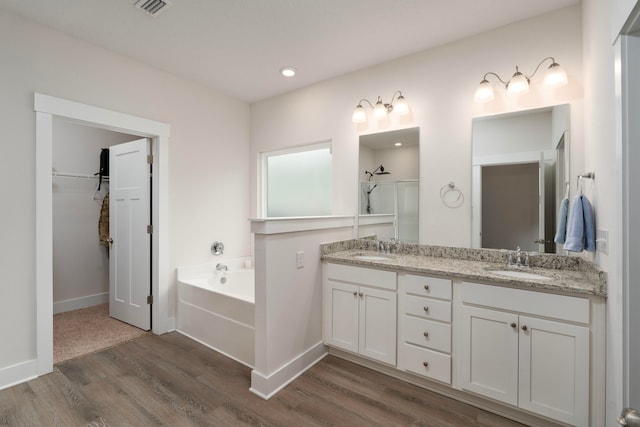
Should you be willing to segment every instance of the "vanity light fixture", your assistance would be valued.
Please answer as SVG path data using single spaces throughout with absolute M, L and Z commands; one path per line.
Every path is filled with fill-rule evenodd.
M 494 76 L 505 86 L 508 93 L 519 94 L 523 94 L 529 91 L 530 80 L 537 72 L 542 64 L 547 60 L 551 60 L 551 64 L 547 69 L 543 82 L 545 86 L 554 87 L 559 87 L 568 83 L 567 75 L 564 69 L 557 63 L 553 57 L 546 57 L 537 66 L 531 75 L 526 75 L 519 71 L 518 65 L 516 71 L 509 81 L 505 81 L 497 74 L 493 72 L 486 72 L 475 93 L 474 101 L 478 103 L 485 103 L 494 99 L 494 90 L 492 84 L 486 79 L 490 75 Z
M 395 111 L 399 114 L 403 115 L 409 112 L 409 107 L 406 100 L 400 91 L 396 91 L 393 95 L 390 103 L 384 103 L 379 95 L 375 106 L 368 99 L 361 99 L 352 114 L 352 121 L 355 123 L 362 123 L 366 121 L 367 117 L 365 109 L 362 105 L 364 101 L 373 111 L 373 115 L 378 119 L 384 118 L 393 111 Z

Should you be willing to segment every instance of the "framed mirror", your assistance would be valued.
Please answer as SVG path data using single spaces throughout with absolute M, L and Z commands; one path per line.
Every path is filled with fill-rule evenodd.
M 359 202 L 358 237 L 375 236 L 379 239 L 386 240 L 393 238 L 398 241 L 414 243 L 418 243 L 419 151 L 419 127 L 359 136 L 359 171 L 358 198 Z
M 472 248 L 514 249 L 519 246 L 523 251 L 536 252 L 559 253 L 563 248 L 553 242 L 556 226 L 557 208 L 567 193 L 569 182 L 569 150 L 570 108 L 568 104 L 501 115 L 473 119 L 472 155 Z

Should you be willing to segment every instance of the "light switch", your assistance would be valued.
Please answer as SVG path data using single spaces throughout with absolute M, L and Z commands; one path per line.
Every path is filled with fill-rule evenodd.
M 304 251 L 300 251 L 296 252 L 296 267 L 299 269 L 304 267 Z
M 596 247 L 599 252 L 606 254 L 608 254 L 608 230 L 604 229 L 597 229 L 596 234 Z

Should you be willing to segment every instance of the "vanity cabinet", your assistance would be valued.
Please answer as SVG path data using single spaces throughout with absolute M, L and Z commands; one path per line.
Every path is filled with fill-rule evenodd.
M 464 282 L 460 287 L 458 378 L 458 387 L 571 425 L 589 426 L 590 329 L 590 304 L 589 299 Z
M 351 352 L 368 358 L 396 366 L 397 314 L 396 273 L 388 271 L 328 263 L 323 265 L 323 335 L 325 344 Z
M 398 368 L 405 371 L 449 384 L 451 384 L 451 360 L 452 280 L 408 274 L 400 274 L 398 278 L 400 300 L 398 358 Z

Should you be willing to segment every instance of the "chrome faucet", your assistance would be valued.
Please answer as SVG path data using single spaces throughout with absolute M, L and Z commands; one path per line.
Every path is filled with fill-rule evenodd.
M 218 263 L 216 266 L 216 271 L 228 271 L 228 266 L 225 265 L 221 263 Z
M 529 267 L 529 256 L 528 252 L 522 252 L 520 247 L 517 245 L 516 251 L 509 254 L 508 259 L 508 266 L 523 267 Z

